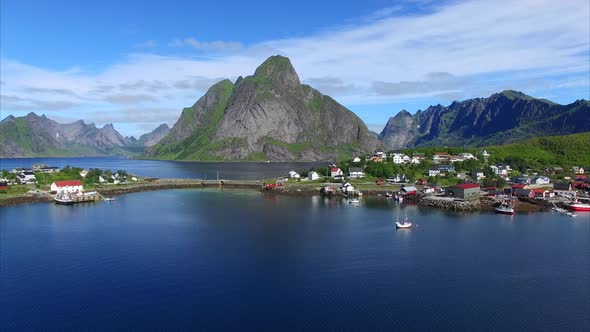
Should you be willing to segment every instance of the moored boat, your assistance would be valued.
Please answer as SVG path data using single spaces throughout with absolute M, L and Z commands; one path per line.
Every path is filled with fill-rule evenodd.
M 499 206 L 495 207 L 495 212 L 501 214 L 513 215 L 515 214 L 515 210 L 512 204 L 508 201 L 503 201 Z
M 567 204 L 566 205 L 567 208 L 573 211 L 590 211 L 590 203 L 585 203 L 578 200 Z

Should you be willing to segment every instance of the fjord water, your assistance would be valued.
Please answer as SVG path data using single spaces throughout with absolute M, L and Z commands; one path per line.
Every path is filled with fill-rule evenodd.
M 0 325 L 6 330 L 112 330 L 193 329 L 242 330 L 246 328 L 272 330 L 331 329 L 373 330 L 427 329 L 432 330 L 590 330 L 590 213 L 573 219 L 549 213 L 519 214 L 513 217 L 488 214 L 452 215 L 410 206 L 400 207 L 382 198 L 364 198 L 357 207 L 335 198 L 277 196 L 253 192 L 198 190 L 194 189 L 138 193 L 119 196 L 117 201 L 73 206 L 42 203 L 0 208 Z M 414 229 L 396 231 L 392 224 L 396 215 L 410 218 L 417 224 Z
M 192 162 L 157 160 L 141 160 L 118 157 L 61 157 L 57 158 L 0 158 L 0 169 L 11 170 L 18 167 L 30 168 L 34 164 L 41 163 L 56 167 L 75 166 L 75 167 L 108 169 L 112 171 L 125 170 L 131 174 L 148 177 L 169 178 L 183 178 L 216 179 L 218 175 L 220 179 L 237 180 L 261 180 L 285 175 L 292 170 L 300 172 L 319 165 L 323 166 L 327 163 L 309 162 L 284 162 L 276 163 L 254 162 Z

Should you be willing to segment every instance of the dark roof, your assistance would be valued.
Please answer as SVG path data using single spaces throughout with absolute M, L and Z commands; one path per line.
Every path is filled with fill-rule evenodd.
M 571 190 L 571 184 L 569 183 L 554 183 L 553 185 L 553 189 L 556 190 Z
M 514 192 L 515 195 L 520 196 L 529 196 L 531 192 L 531 190 L 527 189 L 516 189 Z
M 349 170 L 349 172 L 362 172 L 362 169 L 359 167 L 351 167 Z

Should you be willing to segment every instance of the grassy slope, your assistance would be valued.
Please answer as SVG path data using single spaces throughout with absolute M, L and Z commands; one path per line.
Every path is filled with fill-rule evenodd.
M 507 157 L 520 157 L 526 159 L 533 159 L 548 165 L 575 165 L 590 166 L 590 132 L 584 133 L 561 136 L 551 136 L 533 139 L 511 144 L 495 146 L 489 146 L 481 149 L 485 149 L 497 158 L 503 159 Z
M 211 144 L 211 137 L 222 117 L 233 90 L 233 85 L 229 80 L 227 84 L 219 84 L 215 87 L 220 97 L 220 101 L 215 110 L 206 121 L 206 125 L 202 128 L 196 128 L 192 122 L 194 118 L 194 113 L 200 111 L 192 107 L 184 109 L 183 114 L 190 127 L 197 130 L 192 135 L 178 142 L 174 142 L 164 141 L 156 147 L 156 154 L 152 157 L 163 159 L 192 160 L 214 160 L 218 159 L 213 156 L 212 152 L 226 144 L 235 144 L 240 143 L 229 140 Z

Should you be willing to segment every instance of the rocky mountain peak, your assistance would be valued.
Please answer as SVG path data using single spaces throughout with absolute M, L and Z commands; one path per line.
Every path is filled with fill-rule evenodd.
M 268 80 L 274 84 L 278 84 L 287 87 L 291 86 L 300 88 L 301 84 L 298 76 L 288 57 L 277 55 L 270 57 L 257 68 L 254 74 L 254 77 L 261 80 Z

